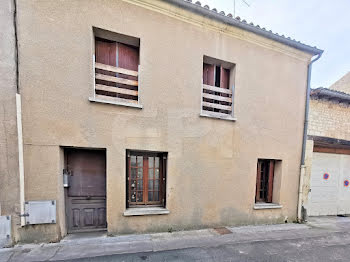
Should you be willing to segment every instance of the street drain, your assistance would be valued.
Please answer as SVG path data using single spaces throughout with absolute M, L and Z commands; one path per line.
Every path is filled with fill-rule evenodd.
M 225 227 L 220 227 L 218 228 L 214 228 L 214 231 L 221 235 L 230 234 L 233 232 L 231 231 Z

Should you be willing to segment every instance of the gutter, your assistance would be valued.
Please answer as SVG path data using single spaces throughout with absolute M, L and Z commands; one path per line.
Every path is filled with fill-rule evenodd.
M 301 166 L 299 182 L 298 201 L 297 218 L 299 223 L 303 220 L 302 217 L 302 204 L 303 206 L 302 200 L 303 188 L 305 172 L 305 151 L 306 147 L 307 133 L 309 118 L 309 110 L 310 98 L 311 86 L 310 88 L 311 79 L 312 67 L 313 63 L 320 59 L 322 55 L 323 51 L 321 53 L 317 55 L 317 57 L 310 61 L 309 66 L 308 64 L 307 85 L 306 99 L 305 106 L 304 129 L 302 146 L 301 161 Z
M 210 8 L 202 7 L 198 1 L 194 5 L 191 0 L 161 0 L 168 3 L 169 3 L 198 14 L 221 22 L 256 34 L 275 41 L 283 44 L 297 49 L 313 55 L 321 55 L 323 52 L 323 50 L 302 43 L 298 41 L 294 40 L 289 37 L 284 37 L 283 35 L 275 34 L 271 31 L 267 31 L 265 28 L 261 28 L 259 25 L 249 24 L 244 20 L 241 21 L 240 18 L 234 18 L 230 15 L 226 16 L 224 12 L 217 13 L 216 9 L 210 10 L 208 9 Z

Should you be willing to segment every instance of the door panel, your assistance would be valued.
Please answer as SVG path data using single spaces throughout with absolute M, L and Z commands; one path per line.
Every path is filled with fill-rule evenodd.
M 92 199 L 88 199 L 82 198 L 74 197 L 69 199 L 69 206 L 72 211 L 69 216 L 69 232 L 79 231 L 84 230 L 102 228 L 106 228 L 106 209 L 105 202 L 106 204 L 105 198 L 101 197 L 96 197 Z
M 93 196 L 106 196 L 106 184 L 105 169 L 106 165 L 105 158 L 105 151 L 85 150 L 79 150 L 77 151 L 69 151 L 67 160 L 68 164 L 68 168 L 71 172 L 70 181 L 69 180 L 70 186 L 68 189 L 68 196 L 71 197 L 86 196 L 84 197 Z
M 69 186 L 66 190 L 66 203 L 68 226 L 68 232 L 73 232 L 92 229 L 106 228 L 106 168 L 105 151 L 91 150 L 66 150 L 66 167 L 71 173 L 69 181 Z
M 350 185 L 346 186 L 344 182 L 348 180 L 350 184 L 350 155 L 341 155 L 341 174 L 339 194 L 338 205 L 338 214 L 350 214 Z
M 313 155 L 313 161 L 312 165 L 310 186 L 311 190 L 307 207 L 309 216 L 331 215 L 346 214 L 350 214 L 350 186 L 344 186 L 344 180 L 350 180 L 350 155 L 319 153 L 314 152 Z M 328 179 L 323 178 L 325 173 L 329 175 Z

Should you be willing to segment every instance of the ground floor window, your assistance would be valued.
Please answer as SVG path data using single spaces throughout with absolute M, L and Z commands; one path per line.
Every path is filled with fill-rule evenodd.
M 127 207 L 146 206 L 165 206 L 165 191 L 166 169 L 167 153 L 159 152 L 155 152 L 137 151 L 127 150 Z
M 275 164 L 275 160 L 261 159 L 259 159 L 257 165 L 257 172 L 256 193 L 256 197 L 255 201 L 256 203 L 263 202 L 268 203 L 272 203 L 273 191 L 274 170 Z

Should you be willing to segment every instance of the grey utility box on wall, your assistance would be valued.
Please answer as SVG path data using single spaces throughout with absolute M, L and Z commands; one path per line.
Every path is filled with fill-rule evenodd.
M 25 215 L 26 223 L 27 225 L 40 224 L 51 224 L 56 223 L 56 201 L 54 200 L 50 200 L 48 201 L 29 201 L 25 202 Z
M 0 216 L 0 248 L 5 247 L 11 244 L 11 216 Z

